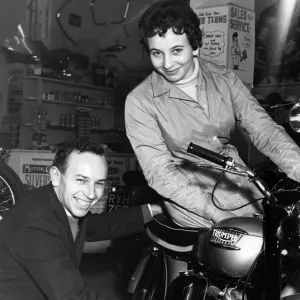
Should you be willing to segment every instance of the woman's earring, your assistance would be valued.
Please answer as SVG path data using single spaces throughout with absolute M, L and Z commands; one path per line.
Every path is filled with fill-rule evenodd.
M 193 56 L 194 58 L 199 57 L 199 47 L 197 50 L 193 51 Z

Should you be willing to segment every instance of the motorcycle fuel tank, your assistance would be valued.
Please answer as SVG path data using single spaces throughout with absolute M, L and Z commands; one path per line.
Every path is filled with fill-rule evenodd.
M 196 252 L 197 259 L 208 269 L 219 274 L 236 278 L 242 278 L 246 276 L 255 262 L 262 250 L 263 246 L 263 222 L 261 219 L 248 217 L 235 217 L 233 218 L 227 219 L 215 224 L 209 231 L 205 237 L 201 242 L 201 246 L 198 246 Z

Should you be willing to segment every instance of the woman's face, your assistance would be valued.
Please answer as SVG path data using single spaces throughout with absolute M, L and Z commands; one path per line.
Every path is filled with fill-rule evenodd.
M 194 52 L 185 33 L 181 34 L 175 34 L 171 27 L 164 36 L 160 36 L 157 34 L 152 37 L 147 39 L 150 54 L 150 58 L 153 66 L 156 71 L 166 78 L 165 79 L 172 83 L 176 83 L 183 79 L 188 78 L 192 73 L 194 68 L 194 64 L 193 55 L 198 53 L 198 49 Z

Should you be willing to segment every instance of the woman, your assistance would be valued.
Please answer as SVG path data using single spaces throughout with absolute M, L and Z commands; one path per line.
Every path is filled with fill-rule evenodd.
M 237 163 L 243 164 L 236 147 L 230 142 L 238 121 L 256 147 L 273 161 L 291 178 L 300 181 L 300 149 L 286 133 L 283 128 L 275 123 L 252 96 L 238 77 L 229 69 L 201 59 L 198 55 L 202 38 L 197 15 L 188 5 L 175 3 L 171 1 L 157 1 L 147 9 L 140 19 L 139 26 L 144 44 L 149 54 L 154 71 L 126 97 L 125 118 L 127 134 L 148 182 L 153 189 L 166 198 L 165 205 L 174 222 L 184 227 L 210 227 L 213 223 L 234 215 L 251 215 L 262 210 L 259 199 L 263 196 L 248 182 L 247 178 L 228 174 L 220 178 L 222 172 L 198 168 L 197 164 L 209 164 L 211 163 L 187 153 L 186 150 L 190 142 L 224 155 L 233 157 Z

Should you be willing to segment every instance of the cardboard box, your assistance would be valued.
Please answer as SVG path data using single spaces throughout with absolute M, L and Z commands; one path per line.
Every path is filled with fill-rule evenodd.
M 202 7 L 197 7 L 193 9 L 197 14 L 200 20 L 200 27 L 203 33 L 203 37 L 202 40 L 203 44 L 200 50 L 200 55 L 203 59 L 211 61 L 229 68 L 241 79 L 248 88 L 253 87 L 254 60 L 255 46 L 255 15 L 254 11 L 232 4 L 204 8 Z

